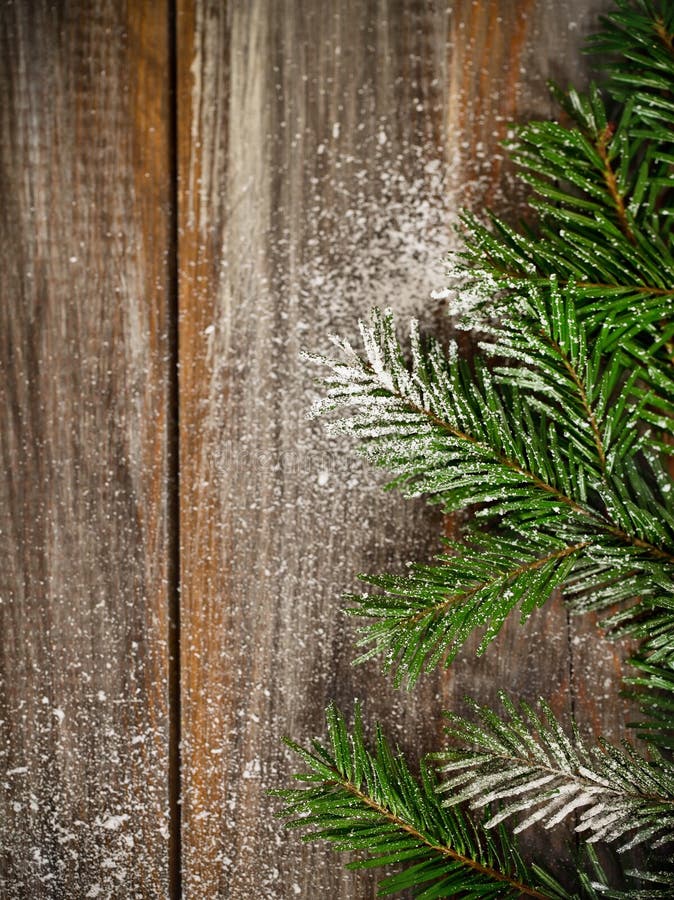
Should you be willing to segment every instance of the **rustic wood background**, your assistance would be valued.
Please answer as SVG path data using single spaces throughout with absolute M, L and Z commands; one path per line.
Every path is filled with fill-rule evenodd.
M 575 712 L 585 729 L 620 735 L 624 714 L 616 689 L 621 657 L 590 620 L 569 620 L 560 603 L 548 605 L 525 631 L 513 621 L 483 659 L 465 652 L 450 672 L 424 679 L 412 694 L 393 690 L 375 666 L 352 668 L 354 626 L 339 613 L 339 594 L 354 587 L 356 572 L 399 569 L 407 559 L 429 560 L 444 524 L 423 504 L 380 492 L 381 478 L 304 416 L 317 390 L 298 350 L 326 348 L 329 330 L 354 336 L 357 318 L 377 302 L 420 316 L 426 328 L 450 328 L 432 289 L 440 287 L 457 211 L 466 204 L 512 212 L 519 199 L 498 145 L 511 121 L 552 114 L 545 79 L 578 82 L 587 68 L 579 49 L 606 0 L 176 0 L 14 0 L 0 11 L 1 214 L 0 393 L 2 397 L 0 527 L 3 564 L 0 589 L 0 898 L 373 898 L 374 876 L 348 873 L 325 846 L 305 846 L 281 830 L 266 790 L 286 784 L 297 763 L 280 746 L 283 733 L 302 740 L 324 731 L 323 710 L 331 698 L 350 710 L 355 695 L 414 756 L 441 745 L 441 708 L 460 708 L 466 692 L 487 703 L 501 686 L 530 700 L 545 693 L 559 713 Z

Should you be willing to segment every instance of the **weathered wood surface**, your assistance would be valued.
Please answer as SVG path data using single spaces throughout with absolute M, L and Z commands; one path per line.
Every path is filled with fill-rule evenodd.
M 340 594 L 357 586 L 355 573 L 402 569 L 406 559 L 429 560 L 445 524 L 425 505 L 380 492 L 381 478 L 304 415 L 317 391 L 299 349 L 327 350 L 327 331 L 356 336 L 356 319 L 376 303 L 419 316 L 427 329 L 451 331 L 442 303 L 430 299 L 430 289 L 442 286 L 457 210 L 466 204 L 512 210 L 520 199 L 498 145 L 511 120 L 551 114 L 544 79 L 578 80 L 580 44 L 607 0 L 457 0 L 444 4 L 411 0 L 246 0 L 177 0 L 177 145 L 172 146 L 170 12 L 167 3 L 16 3 L 0 13 L 0 141 L 3 248 L 0 354 L 3 576 L 0 594 L 0 897 L 166 897 L 168 888 L 168 625 L 172 579 L 171 533 L 181 535 L 182 879 L 185 898 L 362 898 L 374 896 L 374 875 L 346 873 L 338 856 L 282 832 L 266 789 L 286 785 L 298 762 L 281 751 L 282 733 L 302 740 L 324 731 L 323 710 L 332 698 L 349 710 L 356 695 L 402 747 L 417 756 L 441 745 L 441 708 L 461 709 L 464 693 L 490 703 L 501 686 L 531 701 L 544 692 L 561 715 L 574 711 L 590 730 L 621 731 L 623 716 L 613 683 L 621 657 L 586 621 L 569 621 L 561 605 L 550 604 L 524 630 L 513 620 L 484 658 L 465 651 L 449 673 L 428 676 L 410 694 L 394 691 L 376 664 L 353 669 L 355 625 L 340 613 Z M 180 518 L 171 499 L 171 270 L 179 272 Z M 171 230 L 172 160 L 177 153 L 179 202 L 177 247 Z
M 167 887 L 167 377 L 168 250 L 170 233 L 168 32 L 166 3 L 101 1 L 53 3 L 35 1 L 3 4 L 0 14 L 0 160 L 1 196 L 0 405 L 2 409 L 0 499 L 2 566 L 0 601 L 0 893 L 3 898 L 165 897 Z
M 354 336 L 357 318 L 377 302 L 420 315 L 426 327 L 442 327 L 444 311 L 428 294 L 444 282 L 442 257 L 453 242 L 451 226 L 462 204 L 512 206 L 512 186 L 497 145 L 510 120 L 552 113 L 544 80 L 551 75 L 578 79 L 581 36 L 594 23 L 599 1 L 449 3 L 416 2 L 250 2 L 243 4 L 180 0 L 178 26 L 180 246 L 183 828 L 183 881 L 186 897 L 371 897 L 374 881 L 365 873 L 349 874 L 325 846 L 303 847 L 295 836 L 280 833 L 266 789 L 286 783 L 297 762 L 281 752 L 282 733 L 301 739 L 324 731 L 323 709 L 331 698 L 350 709 L 354 695 L 366 699 L 366 716 L 384 719 L 393 738 L 414 755 L 438 747 L 441 740 L 440 708 L 460 708 L 465 692 L 489 703 L 502 686 L 530 700 L 546 693 L 557 711 L 617 728 L 621 719 L 612 686 L 609 705 L 581 686 L 584 678 L 602 679 L 613 664 L 612 648 L 583 637 L 583 624 L 569 622 L 560 604 L 547 606 L 524 631 L 513 621 L 482 660 L 465 653 L 449 673 L 425 678 L 411 695 L 393 691 L 375 665 L 352 669 L 354 625 L 339 613 L 341 591 L 354 588 L 357 571 L 400 570 L 407 559 L 428 559 L 437 549 L 442 522 L 423 505 L 380 493 L 375 475 L 355 458 L 352 447 L 327 440 L 321 425 L 303 419 L 315 390 L 299 349 L 326 350 L 328 330 Z

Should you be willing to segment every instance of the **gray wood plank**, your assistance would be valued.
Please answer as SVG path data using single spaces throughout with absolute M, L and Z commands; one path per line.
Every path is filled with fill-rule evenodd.
M 509 121 L 552 112 L 544 80 L 551 74 L 577 77 L 580 36 L 593 22 L 599 2 L 504 2 L 435 4 L 397 0 L 367 3 L 354 0 L 231 4 L 228 10 L 214 0 L 182 0 L 179 4 L 179 81 L 182 623 L 183 795 L 184 883 L 186 897 L 372 897 L 375 880 L 366 873 L 348 873 L 324 846 L 307 847 L 279 830 L 266 789 L 286 784 L 296 762 L 282 752 L 281 734 L 302 739 L 324 731 L 323 710 L 331 698 L 350 709 L 354 696 L 366 699 L 366 716 L 382 718 L 392 739 L 416 756 L 441 745 L 441 708 L 461 709 L 464 693 L 491 703 L 500 687 L 531 700 L 544 692 L 560 714 L 572 707 L 570 642 L 576 633 L 560 603 L 548 605 L 524 630 L 513 620 L 485 656 L 476 661 L 470 647 L 448 673 L 427 676 L 410 695 L 394 691 L 375 665 L 353 669 L 355 625 L 340 613 L 340 593 L 357 587 L 356 572 L 401 571 L 407 559 L 427 560 L 438 550 L 443 523 L 426 505 L 381 492 L 382 478 L 357 459 L 350 445 L 329 440 L 321 425 L 303 418 L 317 392 L 299 349 L 326 350 L 328 330 L 355 337 L 357 318 L 375 304 L 390 304 L 403 315 L 419 314 L 426 328 L 449 330 L 442 305 L 429 297 L 444 281 L 444 255 L 454 241 L 452 228 L 459 206 L 486 202 L 509 210 L 518 199 L 497 145 Z M 546 838 L 527 846 L 559 852 Z M 588 645 L 587 666 L 597 653 Z
M 170 234 L 168 21 L 166 2 L 36 2 L 4 4 L 0 16 L 0 148 L 1 210 L 0 397 L 3 419 L 0 435 L 0 540 L 3 561 L 0 585 L 0 894 L 3 898 L 166 897 L 167 881 L 167 365 L 168 255 Z

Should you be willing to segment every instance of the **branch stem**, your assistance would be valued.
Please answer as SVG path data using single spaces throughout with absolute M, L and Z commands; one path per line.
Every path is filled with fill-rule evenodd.
M 608 153 L 608 147 L 615 132 L 615 126 L 609 123 L 600 135 L 595 146 L 604 166 L 602 174 L 617 216 L 620 229 L 631 245 L 636 246 L 637 241 L 628 220 L 624 199 L 619 189 L 616 176 L 610 161 Z
M 548 336 L 545 332 L 541 331 L 541 335 L 549 344 L 561 360 L 577 390 L 586 416 L 591 428 L 602 474 L 606 478 L 606 457 L 604 449 L 602 436 L 593 410 L 588 400 L 584 384 L 570 360 L 559 344 Z

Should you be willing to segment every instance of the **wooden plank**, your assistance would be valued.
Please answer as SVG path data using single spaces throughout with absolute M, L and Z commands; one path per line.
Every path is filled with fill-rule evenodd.
M 477 207 L 510 195 L 510 175 L 496 155 L 509 120 L 550 113 L 544 78 L 568 72 L 577 77 L 580 35 L 593 21 L 594 6 L 584 0 L 434 4 L 412 0 L 366 3 L 349 0 L 231 4 L 228 10 L 216 0 L 180 0 L 178 22 L 180 252 L 183 824 L 185 897 L 371 897 L 374 881 L 365 873 L 349 874 L 324 846 L 303 847 L 274 821 L 266 789 L 284 784 L 295 765 L 281 750 L 281 734 L 302 738 L 324 731 L 323 710 L 331 698 L 349 708 L 355 695 L 366 698 L 366 715 L 383 719 L 391 736 L 414 755 L 441 745 L 440 708 L 460 709 L 465 692 L 489 703 L 501 687 L 532 700 L 544 691 L 561 714 L 572 706 L 571 626 L 561 605 L 550 604 L 524 632 L 514 620 L 488 654 L 477 661 L 467 651 L 449 673 L 426 677 L 410 696 L 393 691 L 375 664 L 353 670 L 355 625 L 340 615 L 340 592 L 354 588 L 355 572 L 400 570 L 407 559 L 428 560 L 437 549 L 443 522 L 424 505 L 380 492 L 381 479 L 355 458 L 352 447 L 328 440 L 321 426 L 303 419 L 316 389 L 298 355 L 300 348 L 327 349 L 327 331 L 355 336 L 357 318 L 375 304 L 391 304 L 404 315 L 419 312 L 427 328 L 446 328 L 444 310 L 428 296 L 444 279 L 442 258 L 451 244 L 456 210 L 468 200 Z
M 0 403 L 2 407 L 0 505 L 3 568 L 0 595 L 0 821 L 0 895 L 4 898 L 105 897 L 164 897 L 167 889 L 167 419 L 168 377 L 167 314 L 170 288 L 167 255 L 170 245 L 168 22 L 166 2 L 137 3 L 102 0 L 53 4 L 39 0 L 4 5 L 0 17 L 1 212 Z

